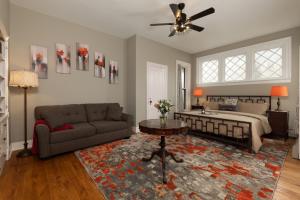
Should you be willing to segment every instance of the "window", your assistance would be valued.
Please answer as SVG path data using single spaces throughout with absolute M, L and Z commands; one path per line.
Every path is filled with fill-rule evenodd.
M 218 82 L 218 70 L 219 64 L 218 60 L 210 60 L 212 61 L 207 61 L 202 63 L 202 82 L 205 83 L 209 83 Z
M 197 60 L 197 84 L 204 86 L 226 85 L 235 84 L 252 84 L 263 83 L 286 82 L 290 82 L 291 76 L 290 64 L 291 62 L 291 38 L 289 37 L 268 42 L 237 49 L 203 57 L 199 57 Z
M 225 81 L 234 81 L 245 80 L 246 78 L 246 55 L 238 55 L 240 56 L 227 57 L 225 60 Z
M 255 62 L 254 73 L 254 77 L 256 80 L 265 79 L 281 78 L 283 76 L 282 63 L 282 48 L 275 48 L 267 50 L 259 51 L 255 53 Z

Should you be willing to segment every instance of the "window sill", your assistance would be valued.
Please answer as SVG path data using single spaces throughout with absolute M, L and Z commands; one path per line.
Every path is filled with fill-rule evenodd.
M 204 84 L 202 83 L 197 83 L 197 86 L 204 87 L 208 87 L 225 86 L 243 85 L 247 85 L 264 84 L 274 84 L 285 83 L 289 83 L 292 81 L 288 79 L 280 79 L 278 80 L 267 80 L 251 81 L 233 82 L 227 82 L 209 83 Z

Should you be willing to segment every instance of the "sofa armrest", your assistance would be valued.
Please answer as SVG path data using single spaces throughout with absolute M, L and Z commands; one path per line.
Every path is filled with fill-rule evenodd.
M 121 115 L 122 120 L 127 122 L 128 126 L 128 128 L 132 128 L 134 123 L 133 122 L 133 117 L 132 116 L 128 114 L 122 113 L 122 117 Z
M 39 157 L 41 158 L 45 158 L 50 156 L 50 131 L 48 127 L 45 125 L 41 124 L 36 126 L 36 130 L 38 142 Z

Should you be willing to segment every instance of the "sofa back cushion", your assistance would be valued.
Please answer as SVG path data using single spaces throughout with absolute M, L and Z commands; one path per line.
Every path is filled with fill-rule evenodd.
M 63 115 L 65 119 L 65 123 L 82 123 L 87 122 L 87 117 L 86 112 L 84 106 L 85 105 L 76 104 L 72 104 L 70 105 L 66 105 L 62 106 L 63 108 Z
M 122 120 L 122 112 L 123 108 L 117 103 L 112 103 L 108 105 L 108 107 L 106 119 L 109 120 L 118 121 Z
M 84 106 L 82 105 L 73 104 L 71 105 L 64 105 L 44 106 L 40 106 L 35 108 L 35 118 L 38 119 L 43 119 L 47 121 L 51 127 L 52 128 L 56 128 L 56 127 L 64 125 L 66 123 L 80 123 L 87 122 L 87 118 Z
M 85 104 L 86 112 L 87 114 L 87 118 L 89 122 L 97 121 L 101 121 L 106 119 L 107 112 L 108 108 L 108 104 L 106 103 L 100 103 L 98 104 Z
M 35 108 L 35 119 L 38 120 L 45 120 L 49 125 L 51 129 L 61 126 L 66 123 L 63 114 L 62 110 L 62 106 L 58 106 L 40 106 Z

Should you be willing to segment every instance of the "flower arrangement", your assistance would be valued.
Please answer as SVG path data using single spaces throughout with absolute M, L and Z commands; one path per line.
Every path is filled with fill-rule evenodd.
M 63 59 L 64 51 L 62 50 L 57 50 L 56 52 L 57 58 L 59 63 L 62 64 L 63 63 Z
M 78 69 L 87 70 L 88 70 L 88 63 L 89 51 L 87 47 L 80 47 L 80 45 L 77 49 L 77 56 L 78 62 L 77 60 L 78 64 Z
M 203 107 L 202 112 L 204 115 L 206 111 L 207 106 L 208 108 L 209 102 L 210 101 L 205 100 L 203 101 L 199 104 Z
M 172 104 L 171 103 L 169 100 L 159 100 L 158 103 L 155 103 L 154 106 L 161 114 L 162 115 L 160 116 L 165 118 L 166 116 L 166 115 L 174 105 Z
M 43 58 L 43 54 L 41 53 L 37 53 L 36 56 L 36 62 L 40 64 L 41 62 L 42 64 Z
M 206 109 L 206 108 L 209 104 L 209 101 L 206 100 L 202 102 L 202 106 Z
M 85 57 L 83 58 L 87 57 L 88 53 L 88 52 L 87 48 L 83 47 L 78 49 L 78 55 L 81 57 Z

